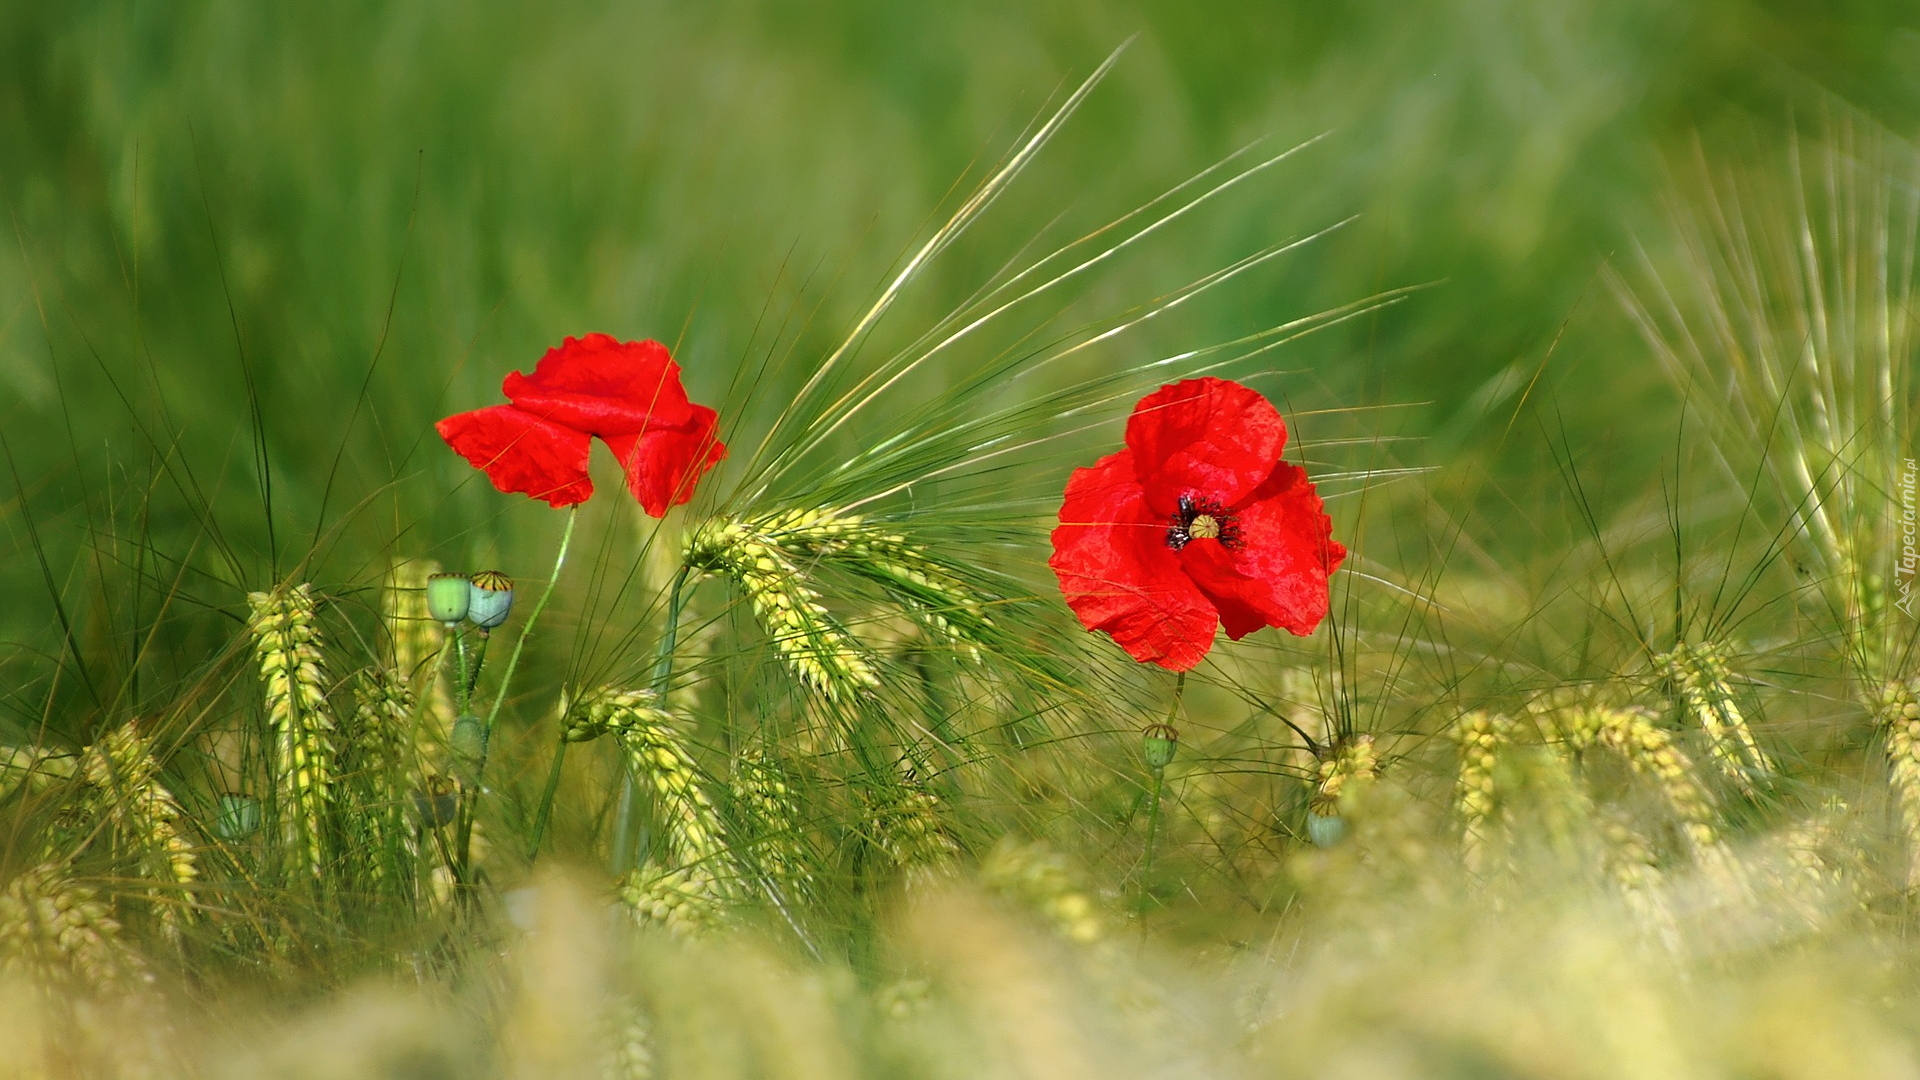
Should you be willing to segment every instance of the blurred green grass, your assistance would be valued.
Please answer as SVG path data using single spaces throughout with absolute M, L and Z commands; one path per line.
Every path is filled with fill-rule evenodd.
M 278 577 L 322 539 L 311 575 L 367 582 L 392 553 L 531 566 L 552 532 L 539 508 L 500 499 L 431 436 L 432 419 L 495 399 L 498 378 L 567 334 L 595 330 L 675 342 L 696 399 L 722 402 L 742 367 L 783 352 L 758 400 L 778 402 L 845 330 L 962 178 L 981 174 L 1036 113 L 1122 41 L 1135 39 L 1115 74 L 978 231 L 889 318 L 899 328 L 927 326 L 1034 235 L 1104 222 L 1257 137 L 1281 147 L 1330 130 L 1333 136 L 1099 278 L 1087 302 L 1139 302 L 1267 244 L 1358 214 L 1356 225 L 1060 372 L 1061 379 L 1166 355 L 1407 284 L 1438 282 L 1406 304 L 1320 334 L 1275 356 L 1292 407 L 1417 403 L 1382 422 L 1429 439 L 1416 462 L 1482 461 L 1518 501 L 1561 480 L 1539 468 L 1537 444 L 1500 438 L 1513 395 L 1545 357 L 1567 440 L 1638 492 L 1668 446 L 1677 407 L 1595 276 L 1629 235 L 1656 222 L 1663 172 L 1701 132 L 1773 135 L 1838 95 L 1902 132 L 1920 115 L 1920 12 L 1899 4 L 1446 1 L 1426 4 L 877 3 L 519 4 L 490 2 L 267 7 L 233 2 L 0 4 L 0 184 L 11 234 L 0 250 L 0 421 L 12 473 L 1 482 L 0 636 L 42 650 L 54 620 L 49 578 L 84 636 L 90 608 L 77 583 L 109 530 L 192 567 L 181 588 L 213 608 Z M 270 526 L 250 435 L 249 393 L 255 394 L 274 511 Z

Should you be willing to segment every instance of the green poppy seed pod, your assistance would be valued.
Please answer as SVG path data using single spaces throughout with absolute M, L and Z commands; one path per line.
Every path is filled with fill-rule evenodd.
M 457 790 L 451 780 L 442 776 L 429 777 L 425 790 L 414 793 L 415 810 L 422 823 L 435 829 L 454 822 L 458 808 Z
M 466 618 L 469 612 L 472 585 L 466 575 L 444 573 L 430 575 L 426 585 L 426 600 L 430 617 L 451 627 Z
M 1344 838 L 1347 828 L 1345 820 L 1337 814 L 1321 814 L 1309 810 L 1307 817 L 1307 830 L 1310 841 L 1316 846 L 1324 849 L 1334 846 Z
M 1142 752 L 1147 765 L 1156 772 L 1165 768 L 1173 759 L 1178 739 L 1177 729 L 1163 723 L 1156 723 L 1147 728 L 1143 736 Z
M 464 786 L 471 788 L 476 786 L 486 758 L 488 737 L 483 721 L 475 715 L 467 714 L 459 717 L 452 727 L 449 742 L 452 771 Z
M 250 796 L 236 793 L 227 793 L 219 796 L 216 820 L 216 831 L 221 838 L 230 841 L 239 841 L 249 836 L 258 829 L 261 817 L 260 801 Z
M 505 622 L 511 609 L 513 600 L 513 581 L 506 575 L 498 571 L 483 571 L 472 576 L 469 585 L 469 604 L 465 617 L 482 630 L 490 630 Z

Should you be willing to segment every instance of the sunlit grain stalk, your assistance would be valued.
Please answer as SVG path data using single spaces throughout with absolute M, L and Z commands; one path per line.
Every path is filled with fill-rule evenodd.
M 192 887 L 200 875 L 194 851 L 180 831 L 181 811 L 174 794 L 160 781 L 160 767 L 149 740 L 131 720 L 88 748 L 82 758 L 82 770 L 108 819 L 114 823 L 118 835 L 134 849 L 139 873 L 144 879 L 163 879 L 184 890 Z M 147 893 L 166 934 L 175 940 L 194 909 L 186 896 L 164 899 L 159 891 L 150 888 Z
M 64 864 L 44 863 L 20 873 L 0 891 L 0 967 L 17 969 L 33 979 L 59 985 L 76 976 L 83 987 L 97 994 L 118 997 L 143 991 L 154 980 L 145 962 L 125 943 L 121 927 L 92 889 L 77 884 Z
M 882 585 L 902 600 L 909 614 L 977 660 L 994 625 L 979 597 L 942 565 L 927 556 L 903 536 L 855 514 L 813 509 L 782 511 L 749 524 L 750 530 L 765 541 L 791 553 L 813 556 L 801 562 L 831 561 L 849 572 Z
M 649 698 L 657 708 L 669 699 L 679 640 L 679 628 L 693 573 L 691 566 L 683 565 L 669 585 L 663 628 L 656 644 L 655 660 L 648 692 Z M 616 877 L 625 876 L 634 853 L 633 832 L 637 811 L 635 799 L 637 780 L 630 768 L 623 772 L 618 800 L 615 809 L 612 868 Z M 553 771 L 550 775 L 548 797 L 556 781 L 567 735 L 563 729 L 563 743 L 556 755 Z M 549 799 L 543 798 L 542 821 Z
M 421 723 L 413 732 L 421 760 L 430 762 L 444 746 L 453 717 L 452 702 L 441 674 L 441 655 L 447 639 L 446 629 L 429 615 L 425 594 L 427 580 L 441 569 L 436 561 L 416 559 L 394 559 L 385 581 L 381 597 L 392 668 L 404 688 L 422 708 Z
M 406 816 L 411 795 L 420 783 L 410 731 L 415 703 L 400 672 L 382 666 L 360 671 L 354 685 L 356 707 L 355 722 L 347 733 L 343 770 L 356 801 L 345 821 L 355 838 L 359 857 L 374 884 L 388 881 L 395 865 L 412 865 L 416 854 Z
M 1369 734 L 1355 734 L 1328 748 L 1318 763 L 1316 788 L 1310 801 L 1309 810 L 1324 817 L 1340 816 L 1343 804 L 1380 773 L 1380 764 L 1373 736 Z
M 57 782 L 73 779 L 78 768 L 77 759 L 71 752 L 57 753 L 38 746 L 0 746 L 0 800 L 10 796 L 17 790 L 24 788 L 31 793 L 37 793 Z
M 1696 857 L 1720 854 L 1715 810 L 1709 793 L 1695 777 L 1693 764 L 1684 751 L 1675 744 L 1670 733 L 1658 726 L 1652 711 L 1638 707 L 1575 705 L 1556 708 L 1549 717 L 1572 749 L 1581 750 L 1598 746 L 1618 752 L 1635 772 L 1654 783 L 1665 796 L 1681 826 L 1682 833 Z
M 850 702 L 880 682 L 867 650 L 821 605 L 819 594 L 807 585 L 794 553 L 784 550 L 777 539 L 763 534 L 755 523 L 736 521 L 702 527 L 689 539 L 685 555 L 687 565 L 697 570 L 722 574 L 733 580 L 747 597 L 768 638 L 804 683 L 833 701 Z
M 1685 201 L 1671 217 L 1677 266 L 1666 271 L 1642 250 L 1639 286 L 1608 270 L 1615 291 L 1677 386 L 1704 418 L 1729 480 L 1758 499 L 1755 482 L 1766 485 L 1785 521 L 1780 534 L 1820 591 L 1833 635 L 1869 687 L 1890 675 L 1909 632 L 1888 587 L 1902 549 L 1892 488 L 1898 463 L 1911 452 L 1917 238 L 1920 234 L 1920 161 L 1907 144 L 1869 123 L 1842 118 L 1809 148 L 1795 136 L 1776 160 L 1740 163 L 1742 171 L 1710 169 L 1703 153 Z
M 1912 682 L 1892 681 L 1881 687 L 1875 718 L 1881 727 L 1891 780 L 1905 833 L 1908 851 L 1906 883 L 1909 890 L 1920 888 L 1920 694 Z
M 1456 806 L 1463 825 L 1462 850 L 1468 869 L 1477 873 L 1484 870 L 1486 831 L 1495 806 L 1496 786 L 1494 772 L 1500 747 L 1512 738 L 1513 720 L 1500 714 L 1475 711 L 1463 715 L 1455 725 L 1452 733 L 1460 751 L 1459 773 L 1456 788 Z
M 595 697 L 566 733 L 569 741 L 583 741 L 604 733 L 613 735 L 623 747 L 632 777 L 651 792 L 662 829 L 667 867 L 643 866 L 623 878 L 620 894 L 642 920 L 661 922 L 680 930 L 698 930 L 712 925 L 735 895 L 738 875 L 725 842 L 723 822 L 700 782 L 699 769 L 669 717 L 648 692 L 608 688 Z
M 316 877 L 324 873 L 327 864 L 326 819 L 331 800 L 334 723 L 327 711 L 320 634 L 310 587 L 304 583 L 286 589 L 249 594 L 254 649 L 264 685 L 267 714 L 274 737 L 272 767 L 284 840 Z
M 732 850 L 750 859 L 758 873 L 785 892 L 808 892 L 813 884 L 798 807 L 792 790 L 780 768 L 760 754 L 744 754 L 736 761 L 729 780 L 739 825 Z
M 942 822 L 939 798 L 924 785 L 910 761 L 904 761 L 897 784 L 870 797 L 870 815 L 878 847 L 906 876 L 910 885 L 941 875 L 950 869 L 960 852 L 960 846 Z
M 1670 679 L 1678 690 L 1686 714 L 1700 725 L 1708 740 L 1711 755 L 1722 772 L 1750 794 L 1754 791 L 1756 780 L 1770 777 L 1775 771 L 1772 761 L 1758 744 L 1732 689 L 1730 671 L 1723 651 L 1711 642 L 1681 642 L 1671 651 L 1655 658 L 1654 665 Z
M 643 1004 L 634 998 L 622 995 L 615 997 L 606 1019 L 611 1033 L 611 1049 L 606 1065 L 605 1080 L 651 1080 L 656 1075 L 653 1024 Z

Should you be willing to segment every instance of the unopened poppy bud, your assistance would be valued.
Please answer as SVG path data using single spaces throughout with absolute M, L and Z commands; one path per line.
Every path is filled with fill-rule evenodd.
M 1163 770 L 1173 759 L 1178 739 L 1177 730 L 1163 722 L 1148 726 L 1144 734 L 1142 748 L 1143 756 L 1148 766 L 1155 771 Z
M 457 718 L 450 733 L 449 746 L 453 774 L 467 787 L 476 786 L 486 758 L 488 737 L 483 721 L 475 715 L 467 714 Z
M 483 571 L 472 576 L 469 586 L 469 604 L 465 617 L 481 630 L 489 630 L 505 622 L 511 609 L 513 600 L 513 581 L 506 575 L 498 571 Z
M 1322 848 L 1329 848 L 1340 842 L 1345 836 L 1347 828 L 1345 820 L 1337 814 L 1321 814 L 1309 810 L 1307 817 L 1307 830 L 1310 841 L 1316 846 Z
M 430 575 L 426 585 L 426 600 L 430 617 L 451 627 L 466 618 L 469 612 L 471 592 L 471 583 L 465 575 L 445 573 Z
M 261 810 L 258 800 L 245 794 L 226 793 L 219 796 L 215 830 L 223 840 L 234 841 L 242 840 L 257 830 L 260 824 Z

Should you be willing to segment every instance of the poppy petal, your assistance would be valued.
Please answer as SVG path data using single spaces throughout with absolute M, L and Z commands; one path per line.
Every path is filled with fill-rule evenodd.
M 1167 526 L 1151 511 L 1136 477 L 1131 452 L 1124 449 L 1087 468 L 1076 469 L 1068 483 L 1059 516 L 1061 524 L 1052 532 L 1053 554 L 1048 563 L 1057 574 L 1068 605 L 1088 630 L 1108 633 L 1132 658 L 1181 672 L 1197 665 L 1210 648 L 1219 622 L 1214 607 L 1180 568 L 1178 557 L 1166 544 Z
M 1212 540 L 1193 540 L 1178 555 L 1184 571 L 1217 608 L 1227 633 L 1235 641 L 1264 626 L 1276 626 L 1300 636 L 1311 634 L 1329 610 L 1328 578 L 1344 558 L 1347 550 L 1331 538 L 1331 522 L 1304 470 L 1283 462 L 1236 515 L 1240 540 L 1233 549 Z
M 1279 464 L 1287 435 L 1284 422 L 1275 407 L 1256 391 L 1228 380 L 1205 377 L 1167 385 L 1141 399 L 1128 421 L 1124 442 L 1133 452 L 1140 483 L 1156 516 L 1167 517 L 1176 512 L 1182 495 L 1199 495 L 1233 508 L 1254 492 Z
M 662 518 L 670 507 L 690 501 L 702 475 L 727 456 L 727 448 L 716 436 L 717 414 L 705 406 L 691 405 L 689 423 L 679 427 L 652 426 L 642 433 L 604 437 L 626 474 L 629 489 L 648 515 Z
M 639 434 L 651 425 L 682 426 L 692 421 L 691 406 L 681 382 L 679 368 L 658 341 L 622 342 L 608 335 L 595 333 L 565 340 L 542 357 L 531 376 L 513 371 L 502 384 L 506 396 L 520 409 L 568 427 L 603 437 Z
M 556 507 L 573 505 L 588 499 L 594 490 L 587 470 L 591 439 L 585 433 L 548 421 L 509 405 L 498 405 L 446 417 L 434 425 L 445 441 L 477 468 L 483 470 L 499 491 L 524 493 Z

